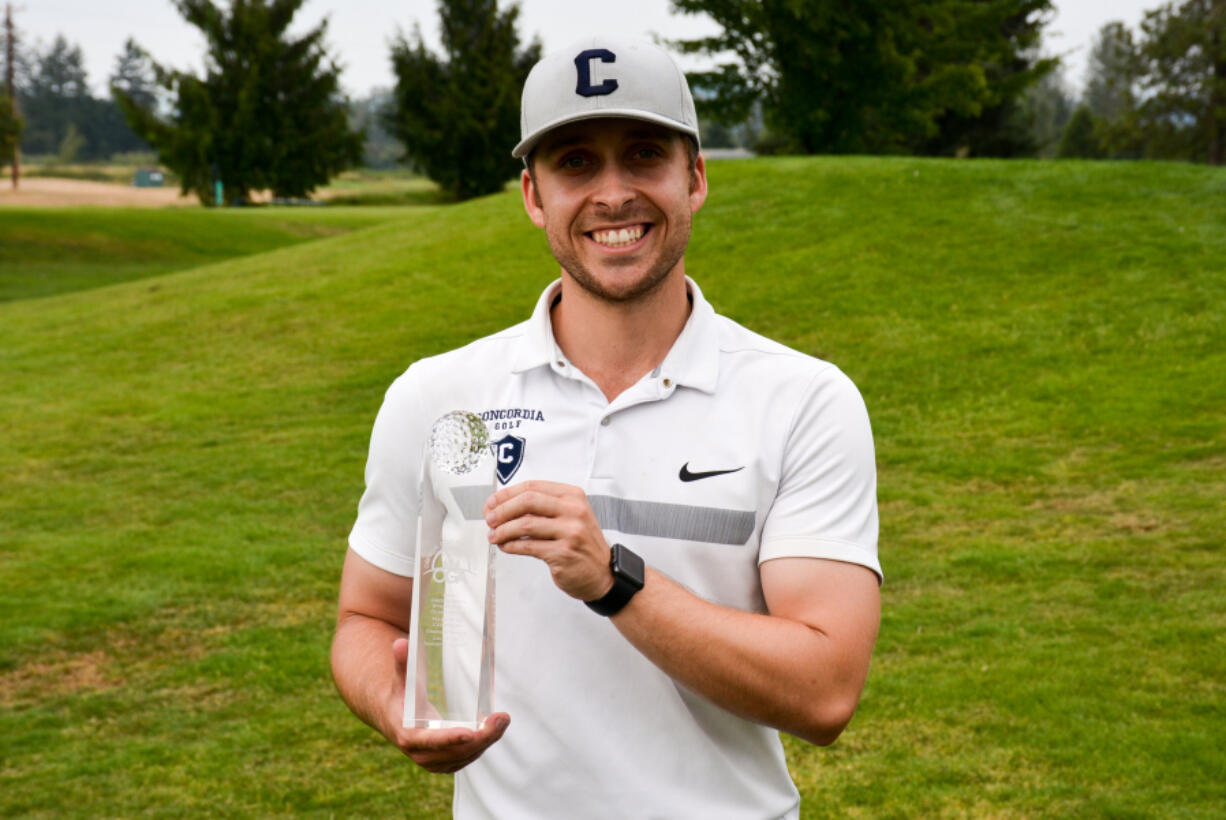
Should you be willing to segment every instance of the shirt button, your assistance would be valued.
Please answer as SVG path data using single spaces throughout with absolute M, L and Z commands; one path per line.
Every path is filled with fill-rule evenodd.
M 663 379 L 663 385 L 666 389 L 672 386 L 672 381 L 670 378 L 667 378 Z
M 558 360 L 556 363 L 559 368 L 565 368 L 565 362 L 562 360 Z
M 610 418 L 608 417 L 604 417 L 600 422 L 602 426 L 607 426 L 610 422 Z

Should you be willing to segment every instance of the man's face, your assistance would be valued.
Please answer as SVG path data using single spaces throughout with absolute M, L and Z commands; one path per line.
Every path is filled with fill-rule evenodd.
M 700 156 L 692 175 L 683 136 L 670 129 L 630 119 L 608 118 L 576 122 L 551 132 L 538 145 L 534 159 L 534 180 L 525 170 L 521 183 L 526 209 L 534 224 L 545 229 L 552 252 L 562 267 L 588 292 L 607 301 L 629 302 L 653 291 L 681 262 L 690 234 L 692 215 L 703 205 L 707 190 L 704 161 Z

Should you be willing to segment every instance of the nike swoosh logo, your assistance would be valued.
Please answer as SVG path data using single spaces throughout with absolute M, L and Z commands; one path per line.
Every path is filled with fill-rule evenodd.
M 744 468 L 743 466 L 732 469 L 707 471 L 701 472 L 690 472 L 688 468 L 688 461 L 680 470 L 679 477 L 682 482 L 690 482 L 711 477 L 738 472 Z

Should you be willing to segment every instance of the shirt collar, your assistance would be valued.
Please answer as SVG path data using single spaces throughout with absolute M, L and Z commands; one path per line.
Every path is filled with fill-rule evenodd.
M 527 324 L 525 334 L 521 341 L 520 349 L 512 364 L 512 372 L 518 374 L 537 367 L 546 365 L 563 358 L 552 333 L 550 310 L 553 302 L 561 291 L 561 279 L 557 279 L 548 286 L 541 295 Z
M 709 393 L 714 392 L 718 378 L 719 352 L 718 328 L 714 309 L 706 300 L 697 284 L 687 276 L 685 281 L 692 304 L 691 312 L 685 326 L 656 372 L 662 378 Z M 541 295 L 529 320 L 518 352 L 512 364 L 512 372 L 516 374 L 565 359 L 552 333 L 550 310 L 561 289 L 561 278 L 549 285 Z

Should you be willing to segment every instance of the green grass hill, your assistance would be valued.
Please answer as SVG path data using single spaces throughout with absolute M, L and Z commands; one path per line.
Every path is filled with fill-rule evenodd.
M 0 209 L 0 302 L 63 293 L 182 270 L 230 258 L 261 252 L 386 221 L 398 213 L 397 209 L 368 208 L 209 210 L 183 209 L 121 209 L 92 207 L 71 209 L 11 208 Z
M 879 469 L 884 620 L 860 712 L 842 738 L 827 750 L 787 741 L 806 817 L 1218 817 L 1226 803 L 1226 559 L 1226 171 L 1185 165 L 818 158 L 712 163 L 710 200 L 697 218 L 687 266 L 717 309 L 755 330 L 838 364 L 861 386 L 874 423 Z M 0 212 L 0 816 L 448 816 L 450 779 L 422 774 L 347 713 L 332 687 L 326 659 L 339 570 L 361 485 L 368 431 L 386 386 L 414 360 L 522 320 L 557 267 L 513 192 L 452 207 L 146 212 Z

